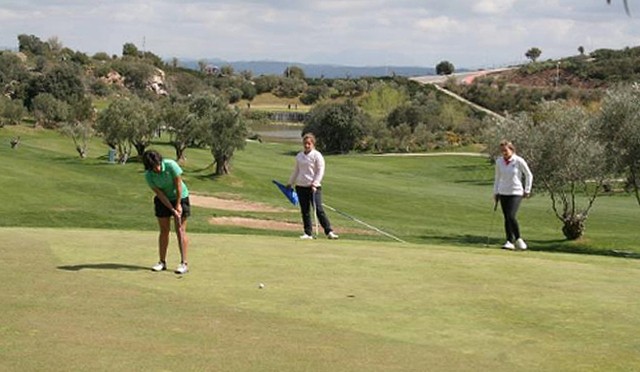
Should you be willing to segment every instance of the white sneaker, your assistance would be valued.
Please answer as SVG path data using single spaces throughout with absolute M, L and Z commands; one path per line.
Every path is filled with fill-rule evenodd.
M 151 268 L 152 271 L 157 272 L 163 271 L 166 270 L 166 264 L 167 263 L 159 262 Z
M 527 245 L 523 239 L 519 238 L 516 242 L 516 247 L 520 250 L 525 250 L 527 249 Z
M 186 263 L 181 263 L 175 271 L 176 274 L 180 274 L 182 275 L 187 273 L 188 271 L 188 267 Z
M 332 231 L 328 233 L 327 236 L 328 239 L 338 239 L 339 237 L 340 236 L 336 234 Z
M 314 237 L 310 235 L 304 234 L 305 235 L 301 235 L 300 238 L 301 239 L 307 240 L 314 239 Z
M 516 249 L 515 248 L 514 244 L 508 241 L 502 246 L 502 249 L 512 250 Z

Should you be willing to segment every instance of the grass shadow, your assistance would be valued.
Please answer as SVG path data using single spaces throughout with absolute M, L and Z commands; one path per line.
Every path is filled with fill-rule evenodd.
M 494 182 L 493 180 L 455 180 L 454 183 L 461 184 L 466 184 L 478 186 L 493 186 Z
M 640 259 L 640 253 L 619 250 L 611 249 L 605 249 L 585 244 L 576 244 L 564 239 L 559 239 L 555 240 L 529 240 L 530 249 L 533 251 L 542 251 L 556 253 L 565 253 L 602 256 L 617 257 L 636 259 Z
M 462 172 L 472 172 L 483 171 L 487 169 L 487 167 L 483 165 L 477 165 L 473 164 L 475 165 L 451 165 L 446 167 L 446 168 Z
M 78 265 L 58 266 L 57 268 L 61 270 L 70 271 L 79 271 L 87 269 L 102 270 L 112 270 L 135 271 L 148 271 L 151 269 L 148 267 L 139 266 L 135 265 L 131 265 L 112 263 L 100 263 L 98 264 L 84 264 Z
M 215 181 L 221 177 L 223 175 L 219 175 L 214 172 L 214 173 L 199 175 L 193 175 L 192 177 L 196 178 L 196 179 L 208 181 L 210 180 Z
M 204 172 L 204 171 L 213 169 L 215 165 L 215 162 L 213 162 L 208 165 L 204 167 L 203 168 L 190 170 L 190 173 L 199 173 Z
M 288 151 L 284 151 L 281 153 L 282 155 L 291 156 L 295 156 L 301 151 L 297 150 L 292 150 Z
M 640 259 L 640 253 L 625 251 L 600 248 L 582 243 L 578 245 L 565 239 L 555 239 L 553 240 L 527 240 L 529 246 L 528 250 L 533 251 L 556 253 L 563 253 L 588 255 L 614 257 L 636 259 Z M 419 237 L 422 241 L 437 244 L 443 244 L 459 246 L 470 246 L 474 248 L 494 248 L 499 249 L 503 241 L 493 237 L 489 239 L 485 236 L 467 235 L 437 236 L 431 236 L 425 235 Z
M 138 166 L 143 164 L 142 159 L 136 156 L 129 158 L 125 164 L 120 163 L 116 160 L 113 164 L 108 161 L 108 155 L 102 155 L 94 158 L 87 158 L 83 159 L 78 156 L 56 156 L 49 158 L 50 161 L 58 163 L 76 165 L 93 167 L 114 166 L 131 165 L 133 164 Z M 143 167 L 139 167 L 144 170 Z

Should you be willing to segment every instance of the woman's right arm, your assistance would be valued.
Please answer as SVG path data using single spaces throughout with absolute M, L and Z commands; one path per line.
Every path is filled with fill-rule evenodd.
M 166 196 L 163 191 L 156 187 L 154 187 L 153 190 L 159 199 L 168 209 L 172 211 L 172 213 L 176 213 L 174 207 Z

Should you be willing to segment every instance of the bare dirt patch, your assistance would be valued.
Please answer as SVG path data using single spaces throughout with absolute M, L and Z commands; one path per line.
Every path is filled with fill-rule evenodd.
M 192 205 L 205 208 L 207 208 L 233 211 L 256 212 L 287 212 L 287 209 L 276 207 L 263 203 L 243 201 L 237 197 L 226 199 L 211 196 L 191 195 L 189 197 Z
M 213 225 L 228 226 L 237 226 L 258 229 L 286 231 L 302 231 L 302 223 L 295 223 L 280 221 L 255 219 L 251 218 L 233 217 L 213 217 L 209 219 L 209 223 Z M 337 229 L 338 234 L 342 232 L 348 233 L 374 235 L 374 231 L 355 229 Z

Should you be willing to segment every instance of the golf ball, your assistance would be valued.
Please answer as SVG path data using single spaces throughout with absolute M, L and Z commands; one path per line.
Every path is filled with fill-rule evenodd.
M 261 289 L 265 287 L 266 286 L 262 283 L 259 283 L 258 287 Z

